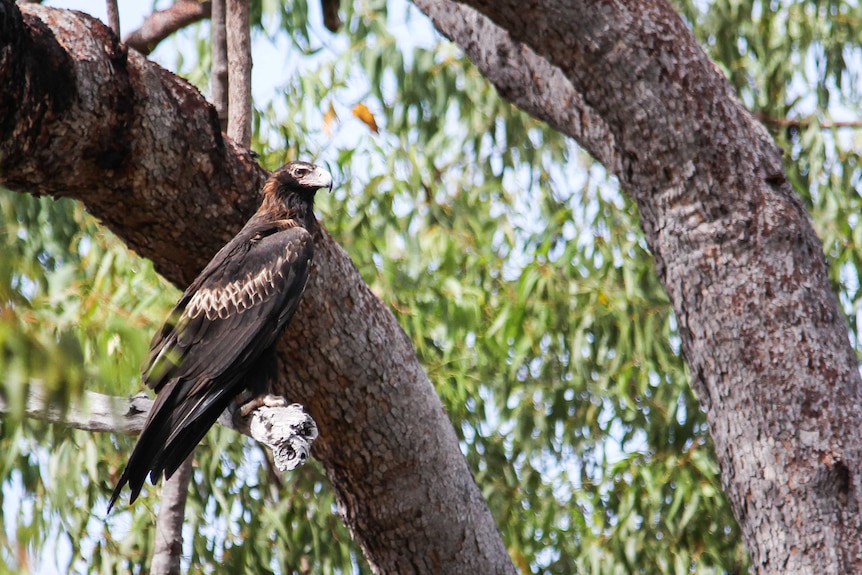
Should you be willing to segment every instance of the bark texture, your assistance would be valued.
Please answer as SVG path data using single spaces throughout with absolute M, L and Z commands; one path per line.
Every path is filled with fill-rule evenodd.
M 681 19 L 664 0 L 607 3 L 555 0 L 536 0 L 527 11 L 521 1 L 470 0 L 465 2 L 483 14 L 474 27 L 443 21 L 446 9 L 466 9 L 447 2 L 419 0 L 445 34 L 450 34 L 483 70 L 495 68 L 497 89 L 505 97 L 574 137 L 612 169 L 639 207 L 643 228 L 679 321 L 684 353 L 692 372 L 692 383 L 708 415 L 725 486 L 757 569 L 761 573 L 862 573 L 860 441 L 860 378 L 844 320 L 830 286 L 821 244 L 803 207 L 784 176 L 780 151 L 765 131 L 738 102 L 729 84 L 695 41 Z M 545 91 L 560 89 L 558 102 L 582 102 L 591 113 L 572 116 L 569 129 Z M 588 136 L 595 115 L 608 133 L 612 153 Z M 561 74 L 580 98 L 550 83 Z M 517 77 L 532 78 L 527 89 L 509 83 Z
M 76 198 L 164 275 L 179 286 L 186 286 L 214 253 L 240 228 L 259 203 L 258 191 L 267 174 L 247 154 L 222 135 L 214 111 L 193 87 L 120 45 L 104 25 L 86 15 L 36 6 L 18 7 L 6 0 L 0 2 L 0 84 L 11 87 L 0 92 L 0 185 L 23 192 Z M 459 450 L 456 435 L 407 338 L 390 311 L 367 287 L 345 252 L 324 231 L 316 238 L 315 269 L 298 312 L 279 349 L 287 385 L 281 394 L 306 406 L 321 430 L 313 451 L 329 473 L 346 521 L 376 571 L 390 573 L 514 573 L 514 569 L 491 516 Z

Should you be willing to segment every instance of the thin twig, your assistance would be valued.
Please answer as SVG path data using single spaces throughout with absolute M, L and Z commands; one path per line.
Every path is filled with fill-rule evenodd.
M 251 144 L 251 56 L 249 0 L 227 0 L 225 14 L 228 73 L 228 135 L 237 143 L 246 148 Z M 164 483 L 157 525 L 156 542 L 151 570 L 152 575 L 172 575 L 179 573 L 182 542 L 182 528 L 184 521 L 184 509 L 191 476 L 192 455 L 190 455 L 173 476 Z
M 340 4 L 339 0 L 321 0 L 322 11 L 323 15 L 324 25 L 329 31 L 334 33 L 338 31 L 342 23 L 339 14 L 339 10 Z
M 857 129 L 862 128 L 862 120 L 840 121 L 834 121 L 822 120 L 813 117 L 799 118 L 786 118 L 769 116 L 761 113 L 755 114 L 760 122 L 764 124 L 782 127 L 796 127 L 801 128 L 808 127 L 816 123 L 822 129 Z
M 228 135 L 237 143 L 246 148 L 250 147 L 252 122 L 251 81 L 252 61 L 251 52 L 249 2 L 245 0 L 226 0 L 226 18 L 229 84 L 229 110 Z

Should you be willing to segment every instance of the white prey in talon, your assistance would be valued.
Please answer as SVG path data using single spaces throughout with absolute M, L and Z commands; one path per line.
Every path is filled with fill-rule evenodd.
M 265 445 L 272 451 L 276 467 L 282 472 L 295 469 L 303 464 L 308 460 L 313 442 L 318 436 L 317 424 L 304 410 L 303 406 L 296 403 L 290 404 L 282 397 L 269 395 L 263 398 L 262 405 L 251 413 L 249 423 L 250 435 L 259 442 Z

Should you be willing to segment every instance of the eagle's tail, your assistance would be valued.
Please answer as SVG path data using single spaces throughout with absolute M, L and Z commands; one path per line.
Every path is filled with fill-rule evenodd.
M 214 387 L 201 386 L 212 394 L 197 395 L 188 393 L 193 382 L 172 379 L 159 393 L 129 460 L 111 496 L 108 507 L 109 513 L 127 482 L 131 490 L 130 505 L 138 498 L 148 475 L 154 486 L 162 475 L 168 480 L 195 448 L 238 392 L 235 385 Z
M 278 378 L 278 362 L 274 346 L 271 346 L 258 357 L 251 359 L 250 368 L 237 370 L 215 381 L 210 379 L 203 380 L 171 379 L 159 390 L 142 432 L 109 501 L 108 513 L 117 500 L 123 487 L 128 483 L 131 490 L 130 504 L 137 500 L 148 475 L 154 486 L 162 475 L 168 480 L 186 459 L 232 401 L 244 389 L 248 389 L 252 397 L 268 393 Z

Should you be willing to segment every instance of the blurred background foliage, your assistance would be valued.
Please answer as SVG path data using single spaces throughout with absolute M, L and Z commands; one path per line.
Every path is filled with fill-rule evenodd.
M 253 1 L 255 48 L 283 54 L 278 73 L 258 58 L 255 73 L 277 77 L 266 91 L 255 90 L 255 147 L 268 169 L 297 157 L 328 165 L 337 183 L 336 192 L 318 201 L 320 218 L 406 329 L 446 408 L 516 566 L 524 573 L 745 573 L 749 560 L 722 489 L 704 415 L 688 384 L 675 322 L 639 227 L 636 209 L 604 171 L 570 141 L 505 103 L 455 46 L 434 34 L 423 14 L 401 0 L 343 0 L 338 34 L 324 30 L 318 2 Z M 0 421 L 0 499 L 4 528 L 0 533 L 0 572 L 143 573 L 152 548 L 155 496 L 105 518 L 105 501 L 133 443 L 131 438 L 76 431 L 21 418 L 27 386 L 38 383 L 62 403 L 86 388 L 122 396 L 140 391 L 139 372 L 150 338 L 180 293 L 74 203 L 1 191 L 0 201 L 0 392 L 12 411 Z M 860 68 L 862 64 L 862 16 L 856 3 L 842 0 L 798 2 L 677 1 L 677 7 L 707 50 L 783 148 L 789 177 L 813 214 L 855 344 L 859 310 L 860 206 Z M 198 450 L 185 532 L 184 565 L 194 573 L 368 573 L 369 568 L 337 516 L 336 503 L 321 467 L 314 462 L 282 479 L 274 476 L 258 446 L 224 429 L 214 429 Z M 207 93 L 209 63 L 208 24 L 187 28 L 154 55 Z

